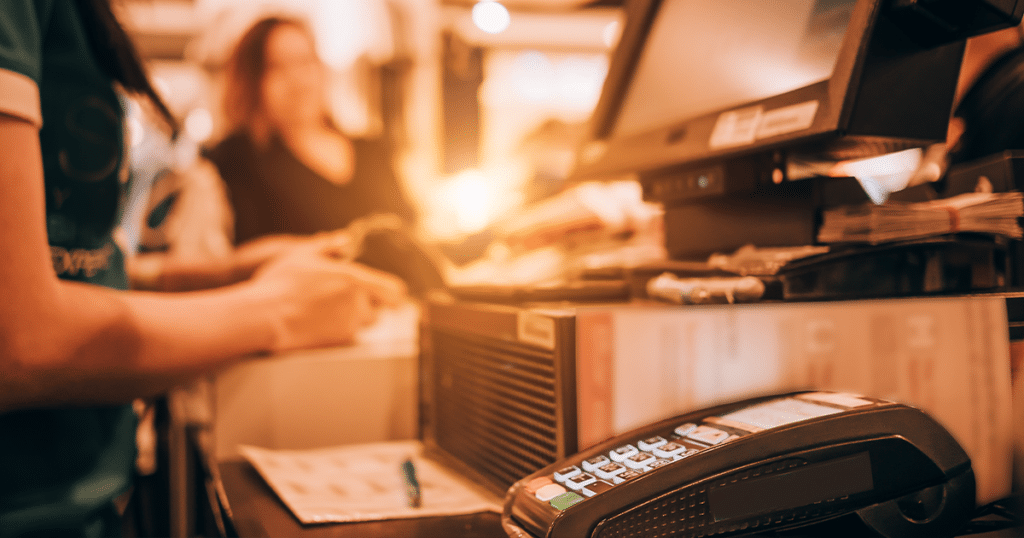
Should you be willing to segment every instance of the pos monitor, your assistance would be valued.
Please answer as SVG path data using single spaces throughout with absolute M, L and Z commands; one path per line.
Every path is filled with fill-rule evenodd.
M 926 145 L 944 139 L 967 36 L 1006 27 L 1020 21 L 1024 0 L 639 0 L 626 3 L 627 21 L 592 121 L 588 141 L 579 149 L 575 179 L 587 180 L 637 174 L 648 199 L 665 203 L 666 239 L 670 255 L 677 259 L 697 258 L 752 243 L 760 247 L 812 244 L 823 195 L 836 181 L 794 174 L 809 163 L 826 163 L 868 157 Z

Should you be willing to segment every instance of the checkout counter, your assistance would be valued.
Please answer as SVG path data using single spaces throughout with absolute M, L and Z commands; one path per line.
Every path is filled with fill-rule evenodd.
M 728 252 L 750 242 L 770 248 L 813 244 L 822 199 L 838 196 L 812 165 L 919 147 L 922 140 L 941 140 L 945 134 L 966 36 L 989 31 L 991 26 L 959 28 L 965 17 L 941 21 L 921 13 L 916 2 L 885 2 L 878 0 L 837 0 L 799 3 L 805 12 L 799 18 L 777 7 L 790 3 L 723 0 L 715 6 L 727 6 L 693 15 L 705 2 L 639 0 L 629 5 L 631 12 L 595 114 L 593 140 L 581 151 L 581 178 L 590 179 L 638 172 L 646 199 L 664 203 L 666 245 L 672 260 L 699 259 L 713 251 Z M 245 442 L 269 448 L 303 448 L 380 440 L 420 438 L 424 417 L 421 394 L 428 372 L 421 371 L 417 343 L 418 318 L 404 321 L 407 332 L 382 330 L 376 346 L 367 341 L 350 348 L 296 354 L 240 366 L 215 377 L 208 390 L 214 415 L 202 426 L 178 419 L 179 461 L 171 470 L 183 492 L 197 492 L 193 501 L 180 503 L 174 534 L 185 536 L 202 527 L 218 534 L 245 536 L 392 536 L 505 537 L 497 514 L 301 526 L 252 466 L 238 459 L 234 447 Z M 783 85 L 745 84 L 715 89 L 724 66 Z M 1018 537 L 1020 528 L 973 534 L 985 538 Z M 993 25 L 1010 26 L 1020 20 L 1023 5 Z M 664 73 L 702 73 L 707 84 L 687 84 L 699 76 L 665 77 Z M 683 108 L 666 112 L 648 105 L 653 101 Z M 975 293 L 970 289 L 937 289 L 941 292 Z M 787 82 L 785 75 L 797 72 L 807 75 Z M 540 335 L 554 342 L 555 329 Z M 725 99 L 707 104 L 705 96 Z M 969 2 L 931 2 L 961 6 Z M 427 421 L 427 437 L 436 422 Z
M 418 307 L 412 303 L 381 314 L 376 323 L 361 332 L 355 345 L 294 352 L 239 364 L 196 384 L 173 392 L 167 399 L 169 420 L 166 434 L 170 499 L 170 535 L 177 537 L 205 535 L 236 536 L 387 536 L 363 525 L 302 527 L 238 450 L 241 444 L 273 449 L 305 449 L 330 446 L 413 439 L 418 436 Z M 404 532 L 395 536 L 459 536 L 455 533 L 427 534 Z M 419 521 L 398 522 L 403 529 L 418 529 Z
M 189 417 L 187 397 L 170 406 L 180 431 L 171 437 L 181 442 L 171 466 L 179 488 L 174 536 L 303 537 L 402 537 L 505 538 L 498 513 L 488 512 L 457 516 L 303 525 L 249 462 L 240 458 L 236 448 L 239 443 L 275 448 L 315 448 L 345 444 L 421 438 L 418 382 L 427 374 L 421 371 L 417 340 L 401 337 L 391 340 L 363 341 L 355 346 L 289 354 L 234 367 L 213 378 L 199 396 L 213 403 L 214 414 L 203 422 Z M 381 321 L 392 326 L 393 333 L 377 326 L 378 334 L 415 336 L 420 312 L 413 308 Z M 1003 529 L 971 535 L 983 538 L 1010 538 L 1021 529 Z M 790 534 L 794 538 L 809 538 L 813 535 Z M 1024 321 L 1011 319 L 1011 328 Z

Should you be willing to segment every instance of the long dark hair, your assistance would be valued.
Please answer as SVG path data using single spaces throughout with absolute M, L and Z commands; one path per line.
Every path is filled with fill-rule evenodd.
M 277 15 L 263 18 L 252 25 L 239 40 L 227 61 L 223 102 L 223 108 L 228 132 L 245 131 L 258 143 L 265 143 L 270 129 L 262 115 L 262 106 L 260 94 L 261 85 L 266 69 L 266 47 L 273 30 L 283 26 L 291 26 L 298 29 L 307 35 L 311 41 L 315 41 L 314 34 L 306 22 L 297 18 Z
M 173 134 L 177 135 L 178 127 L 176 119 L 153 87 L 145 71 L 139 53 L 114 14 L 109 0 L 77 0 L 80 14 L 95 58 L 103 71 L 127 91 L 147 98 L 169 126 Z

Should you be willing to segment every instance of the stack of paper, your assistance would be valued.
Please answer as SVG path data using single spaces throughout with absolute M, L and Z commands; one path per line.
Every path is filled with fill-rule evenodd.
M 1022 238 L 1022 230 L 1017 219 L 1024 214 L 1024 205 L 1020 191 L 999 193 L 969 193 L 929 202 L 909 203 L 888 202 L 882 205 L 867 204 L 837 208 L 825 211 L 823 222 L 819 230 L 818 239 L 821 243 L 857 242 L 874 244 L 960 232 L 973 232 L 986 233 L 1014 238 Z
M 489 511 L 500 512 L 501 501 L 423 455 L 422 445 L 417 441 L 393 441 L 302 450 L 272 450 L 249 446 L 239 446 L 240 453 L 251 463 L 299 521 L 305 524 L 441 516 Z M 408 461 L 414 462 L 420 488 L 420 505 L 410 503 L 402 464 Z

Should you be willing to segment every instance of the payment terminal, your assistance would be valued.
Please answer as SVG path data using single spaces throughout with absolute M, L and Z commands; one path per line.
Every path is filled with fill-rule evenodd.
M 737 536 L 805 527 L 844 516 L 858 518 L 885 538 L 952 536 L 970 520 L 975 508 L 975 484 L 970 459 L 948 432 L 922 411 L 908 406 L 855 394 L 814 391 L 758 398 L 719 406 L 657 422 L 609 440 L 541 470 L 515 483 L 507 493 L 502 519 L 505 530 L 512 538 L 594 538 L 667 537 L 690 538 Z

